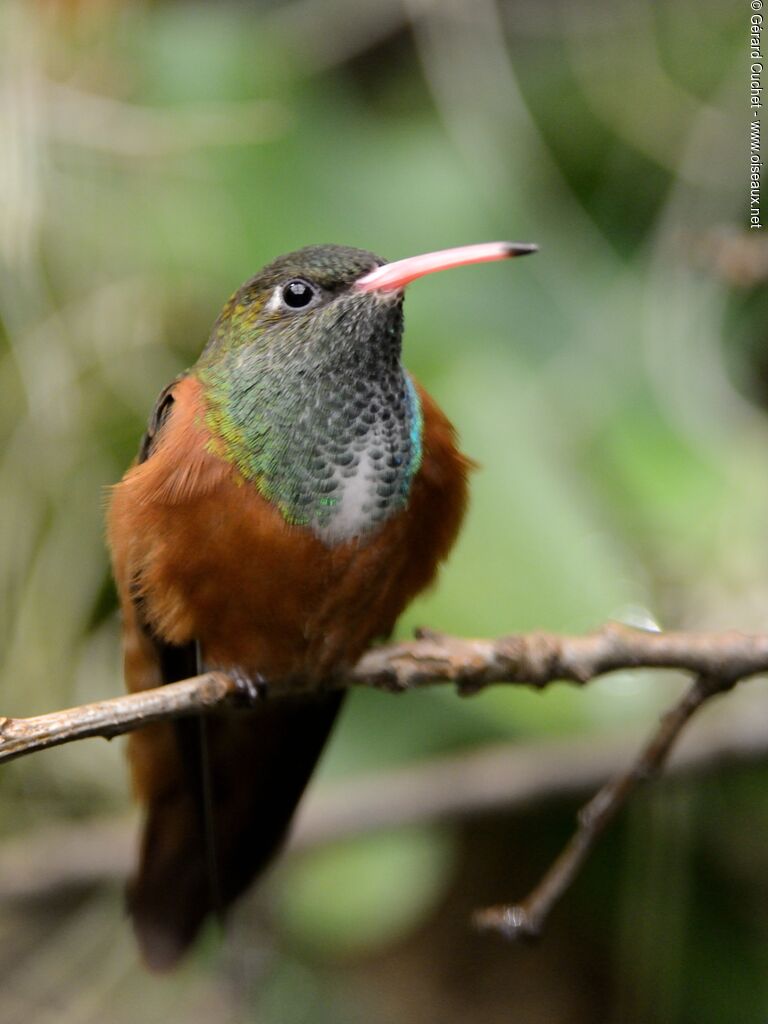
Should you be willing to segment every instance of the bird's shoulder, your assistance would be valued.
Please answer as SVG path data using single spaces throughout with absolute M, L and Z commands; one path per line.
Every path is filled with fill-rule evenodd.
M 230 476 L 231 467 L 217 456 L 208 425 L 202 385 L 193 373 L 184 373 L 171 382 L 159 395 L 149 419 L 136 460 L 113 490 L 113 502 L 121 494 L 144 506 L 183 505 L 209 494 Z

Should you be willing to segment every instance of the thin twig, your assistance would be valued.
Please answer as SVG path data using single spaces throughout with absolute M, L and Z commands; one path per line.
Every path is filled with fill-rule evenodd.
M 639 629 L 610 622 L 591 634 L 573 636 L 536 632 L 486 640 L 457 638 L 426 630 L 418 631 L 418 641 L 372 649 L 363 657 L 349 677 L 349 683 L 402 692 L 438 682 L 454 682 L 462 695 L 471 695 L 491 684 L 512 683 L 544 687 L 557 680 L 585 684 L 597 676 L 621 669 L 666 668 L 731 680 L 742 679 L 768 670 L 768 635 L 736 632 L 659 632 Z
M 482 931 L 495 931 L 510 939 L 529 939 L 539 937 L 550 912 L 573 882 L 604 831 L 614 819 L 638 786 L 658 775 L 682 729 L 701 706 L 714 695 L 732 688 L 734 681 L 700 675 L 681 698 L 662 718 L 657 728 L 629 767 L 602 786 L 591 800 L 579 812 L 577 829 L 539 883 L 523 901 L 513 904 L 493 906 L 476 912 L 473 923 Z
M 191 712 L 205 712 L 233 700 L 238 694 L 237 683 L 222 673 L 213 672 L 156 688 L 29 718 L 0 718 L 0 763 L 9 761 L 32 752 L 86 738 L 98 736 L 108 739 L 156 721 L 172 719 Z
M 457 638 L 423 630 L 415 641 L 371 649 L 345 678 L 329 682 L 335 686 L 361 685 L 399 693 L 438 683 L 454 683 L 461 695 L 472 695 L 492 684 L 532 685 L 540 689 L 558 680 L 584 684 L 600 675 L 621 669 L 652 668 L 676 669 L 720 680 L 725 688 L 739 679 L 768 671 L 768 636 L 737 633 L 652 632 L 611 623 L 590 634 L 579 636 L 533 633 L 488 640 Z M 244 702 L 242 687 L 222 673 L 212 672 L 173 684 L 30 718 L 0 718 L 0 763 L 43 749 L 93 736 L 113 737 L 154 722 Z M 282 687 L 296 694 L 307 688 L 301 680 L 289 680 Z

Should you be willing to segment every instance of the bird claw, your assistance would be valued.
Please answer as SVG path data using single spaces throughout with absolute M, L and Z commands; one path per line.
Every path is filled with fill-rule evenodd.
M 423 626 L 417 626 L 414 630 L 414 637 L 418 640 L 438 642 L 443 641 L 445 634 L 439 631 Z
M 254 706 L 262 703 L 268 697 L 268 681 L 259 673 L 251 674 L 235 669 L 228 672 L 236 687 L 237 695 L 247 706 Z

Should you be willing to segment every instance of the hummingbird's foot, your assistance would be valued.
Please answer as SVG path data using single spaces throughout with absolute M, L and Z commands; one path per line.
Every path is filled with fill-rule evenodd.
M 423 640 L 436 642 L 440 642 L 445 638 L 446 634 L 428 627 L 418 626 L 414 630 L 414 637 L 418 640 Z
M 252 674 L 236 668 L 228 670 L 228 674 L 235 684 L 238 698 L 248 706 L 254 706 L 262 704 L 268 695 L 268 684 L 266 679 L 259 673 Z

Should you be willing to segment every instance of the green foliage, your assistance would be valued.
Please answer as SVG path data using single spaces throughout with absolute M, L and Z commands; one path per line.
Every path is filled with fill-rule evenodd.
M 517 264 L 467 268 L 414 284 L 406 303 L 406 361 L 455 421 L 467 452 L 479 461 L 467 528 L 437 588 L 414 604 L 398 627 L 403 636 L 417 624 L 478 636 L 539 628 L 584 631 L 612 616 L 673 626 L 763 628 L 768 597 L 766 385 L 764 288 L 720 263 L 722 231 L 741 244 L 745 184 L 730 159 L 744 150 L 732 99 L 743 87 L 744 10 L 693 3 L 572 5 L 567 12 L 510 3 L 468 5 L 459 18 L 453 5 L 422 5 L 413 26 L 391 5 L 72 4 L 73 14 L 9 0 L 0 13 L 2 153 L 0 157 L 0 567 L 0 643 L 5 713 L 29 714 L 119 691 L 118 629 L 102 536 L 102 494 L 129 462 L 157 392 L 199 353 L 222 303 L 238 284 L 275 255 L 311 243 L 335 242 L 368 248 L 392 258 L 456 243 L 508 237 L 541 243 L 541 254 Z M 294 998 L 289 1022 L 279 993 L 300 985 L 313 992 L 330 983 L 313 959 L 394 945 L 423 924 L 460 878 L 449 833 L 420 829 L 338 846 L 284 865 L 275 884 L 275 915 L 285 943 L 262 1006 L 266 1024 L 326 1019 Z M 543 695 L 502 688 L 465 702 L 444 691 L 400 699 L 355 693 L 322 770 L 347 775 L 499 739 L 602 729 L 655 716 L 668 685 L 634 677 L 608 680 L 583 692 L 557 686 Z M 652 1005 L 661 964 L 691 951 L 686 934 L 707 935 L 678 975 L 659 1021 L 730 1021 L 728 991 L 753 983 L 765 932 L 723 946 L 712 892 L 739 859 L 731 842 L 699 890 L 697 913 L 668 935 L 665 950 L 645 941 L 631 979 L 617 967 L 615 983 L 643 993 L 628 1007 Z M 127 786 L 115 746 L 84 744 L 20 762 L 0 777 L 2 832 L 22 831 L 52 817 L 126 808 Z M 201 1006 L 217 1005 L 205 1019 L 236 1020 L 237 1012 L 206 975 L 208 960 L 165 988 L 148 987 L 140 1013 L 130 1001 L 117 1009 L 128 1019 L 193 1019 Z M 68 1021 L 100 1020 L 110 992 L 138 985 L 126 942 L 120 962 L 91 963 L 95 997 L 72 999 Z M 45 1013 L 35 976 L 10 973 L 21 1005 Z M 87 918 L 98 935 L 112 935 L 114 899 Z M 334 1020 L 373 1020 L 347 993 Z M 648 851 L 643 828 L 625 836 L 637 863 Z M 616 910 L 621 931 L 637 907 L 629 900 Z M 702 821 L 712 812 L 702 800 L 689 813 Z M 741 1024 L 765 1019 L 742 1008 Z M 615 885 L 633 886 L 616 867 Z
M 366 839 L 361 839 L 325 848 L 299 859 L 285 875 L 277 894 L 281 922 L 295 942 L 316 956 L 332 958 L 370 952 L 386 945 L 420 922 L 442 893 L 451 873 L 451 838 L 434 830 L 408 828 Z

